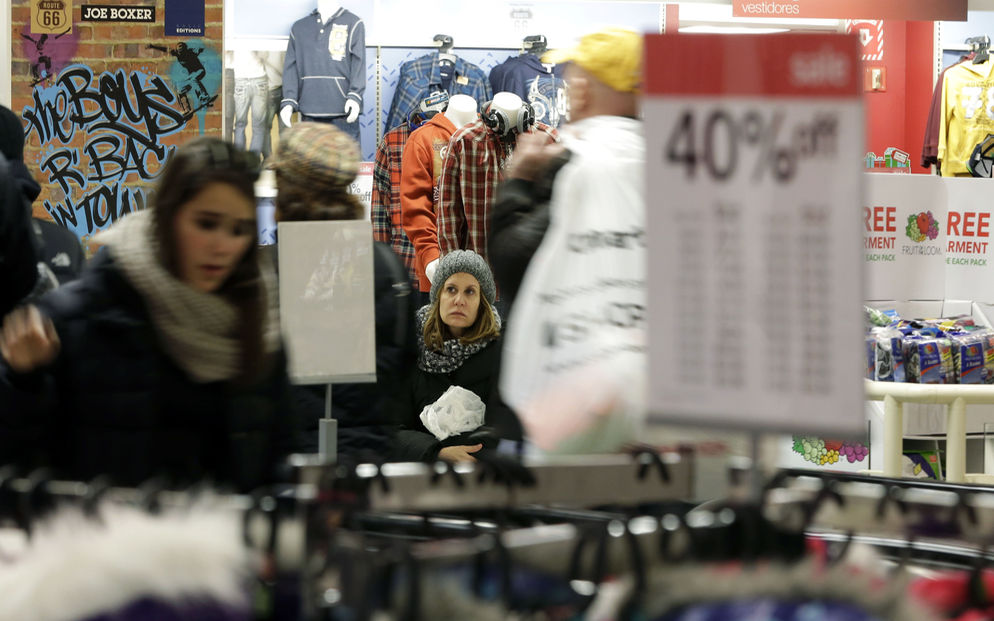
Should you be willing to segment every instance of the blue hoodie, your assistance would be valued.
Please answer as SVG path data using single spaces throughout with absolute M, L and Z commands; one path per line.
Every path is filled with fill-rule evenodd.
M 361 112 L 366 81 L 364 23 L 357 15 L 341 7 L 323 25 L 317 9 L 292 25 L 284 63 L 282 108 L 287 105 L 305 115 L 315 117 L 345 117 L 345 102 L 350 99 L 358 103 Z

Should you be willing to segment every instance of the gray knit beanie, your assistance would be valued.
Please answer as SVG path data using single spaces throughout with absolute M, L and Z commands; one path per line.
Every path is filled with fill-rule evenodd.
M 454 274 L 463 272 L 470 274 L 476 278 L 480 285 L 482 293 L 491 306 L 494 305 L 496 294 L 496 286 L 491 270 L 483 258 L 473 250 L 456 250 L 447 254 L 440 259 L 434 275 L 434 280 L 430 292 L 430 299 L 432 303 L 437 299 L 440 289 L 447 279 Z

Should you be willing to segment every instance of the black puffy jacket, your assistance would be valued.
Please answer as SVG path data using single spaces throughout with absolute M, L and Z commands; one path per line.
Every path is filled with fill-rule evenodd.
M 401 461 L 430 461 L 435 459 L 441 448 L 458 442 L 440 442 L 421 424 L 420 415 L 424 407 L 437 401 L 450 386 L 459 386 L 475 393 L 486 404 L 485 425 L 492 428 L 494 437 L 515 440 L 521 440 L 521 429 L 516 417 L 500 398 L 498 384 L 501 359 L 501 342 L 498 338 L 469 358 L 457 369 L 449 373 L 430 373 L 417 367 L 413 371 L 405 388 L 399 392 L 393 403 L 396 419 L 399 424 L 392 458 Z
M 279 462 L 290 449 L 295 426 L 283 354 L 278 355 L 266 377 L 251 387 L 238 388 L 227 382 L 196 383 L 163 352 L 142 298 L 124 277 L 107 252 L 99 252 L 80 278 L 46 295 L 37 306 L 54 321 L 61 343 L 60 355 L 50 367 L 25 375 L 16 374 L 0 359 L 0 464 L 14 462 L 26 467 L 45 465 L 55 468 L 57 475 L 80 481 L 107 473 L 117 485 L 136 485 L 156 475 L 178 484 L 207 478 L 243 492 L 273 479 Z

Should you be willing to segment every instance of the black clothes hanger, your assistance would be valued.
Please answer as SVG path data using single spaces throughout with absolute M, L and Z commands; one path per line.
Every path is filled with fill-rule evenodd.
M 543 35 L 532 35 L 524 37 L 522 44 L 522 50 L 527 53 L 540 56 L 547 50 L 547 38 Z
M 433 38 L 433 42 L 438 48 L 438 52 L 441 54 L 450 54 L 453 46 L 453 40 L 452 36 L 443 34 L 436 34 Z
M 971 46 L 971 50 L 975 53 L 973 60 L 973 64 L 980 64 L 986 62 L 989 57 L 990 38 L 986 35 L 977 36 L 968 38 L 963 42 Z

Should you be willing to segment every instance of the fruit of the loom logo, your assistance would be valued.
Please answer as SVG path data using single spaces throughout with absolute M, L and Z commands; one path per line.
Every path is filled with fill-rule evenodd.
M 804 460 L 820 466 L 830 466 L 843 460 L 852 463 L 862 462 L 867 458 L 869 450 L 867 446 L 859 442 L 845 442 L 829 440 L 812 436 L 793 436 L 793 452 L 800 454 Z
M 926 239 L 933 240 L 938 236 L 938 223 L 930 211 L 915 214 L 909 215 L 907 222 L 906 233 L 909 239 L 916 242 L 924 242 Z

